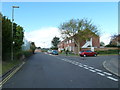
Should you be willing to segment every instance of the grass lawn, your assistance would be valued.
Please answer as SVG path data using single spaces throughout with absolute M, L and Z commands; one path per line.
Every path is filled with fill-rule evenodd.
M 2 64 L 2 73 L 0 73 L 0 75 L 5 73 L 16 65 L 20 64 L 22 61 L 18 60 L 13 60 L 15 61 L 3 61 Z

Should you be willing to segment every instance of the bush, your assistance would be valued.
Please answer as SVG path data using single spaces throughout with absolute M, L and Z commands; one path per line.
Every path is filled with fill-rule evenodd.
M 104 51 L 95 51 L 99 54 L 119 54 L 120 50 L 106 50 Z
M 27 50 L 29 51 L 20 51 L 16 53 L 15 53 L 14 57 L 15 59 L 19 59 L 24 55 L 26 58 L 32 55 L 32 50 Z

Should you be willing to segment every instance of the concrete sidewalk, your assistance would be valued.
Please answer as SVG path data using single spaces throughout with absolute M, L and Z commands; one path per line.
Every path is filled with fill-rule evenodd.
M 120 76 L 120 70 L 119 72 L 120 68 L 119 66 L 120 64 L 120 56 L 118 56 L 118 59 L 111 58 L 110 60 L 107 60 L 103 62 L 103 64 L 104 68 L 111 72 L 112 73 L 118 76 Z

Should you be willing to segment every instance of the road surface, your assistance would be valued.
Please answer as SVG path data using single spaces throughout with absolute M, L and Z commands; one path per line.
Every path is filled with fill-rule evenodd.
M 3 85 L 3 88 L 118 88 L 118 77 L 112 74 L 104 69 L 102 64 L 104 60 L 112 58 L 116 58 L 116 56 L 104 56 L 90 57 L 86 57 L 84 61 L 82 57 L 77 57 L 65 56 L 57 55 L 59 56 L 44 54 L 46 53 L 39 52 L 30 57 L 20 70 L 10 79 Z

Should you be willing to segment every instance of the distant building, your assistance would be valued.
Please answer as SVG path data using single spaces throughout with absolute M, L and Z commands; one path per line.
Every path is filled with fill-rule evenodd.
M 76 44 L 75 43 L 74 39 L 72 38 L 70 39 L 66 39 L 59 43 L 58 46 L 58 51 L 61 52 L 63 50 L 67 50 L 68 49 L 69 51 L 73 51 L 72 52 L 77 54 L 78 50 L 78 48 Z M 95 37 L 91 37 L 89 41 L 85 40 L 84 39 L 82 43 L 80 43 L 82 49 L 83 48 L 92 48 L 90 47 L 99 48 L 100 47 L 100 43 L 99 36 L 93 36 Z

